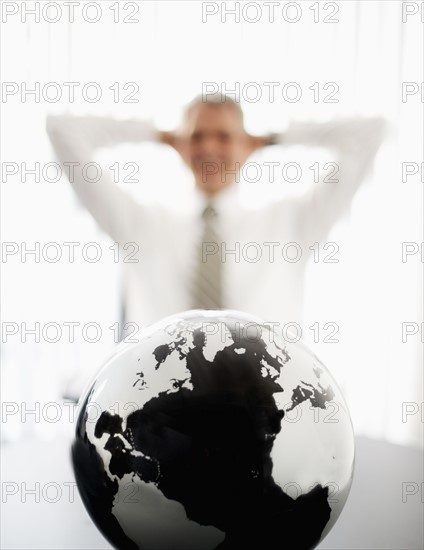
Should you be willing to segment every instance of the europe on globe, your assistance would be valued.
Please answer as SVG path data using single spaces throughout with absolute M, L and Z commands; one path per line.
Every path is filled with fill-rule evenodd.
M 248 314 L 230 310 L 191 310 L 165 319 L 142 330 L 136 343 L 119 343 L 81 398 L 72 453 L 73 466 L 80 495 L 95 525 L 115 548 L 127 550 L 188 550 L 269 549 L 290 550 L 314 548 L 334 525 L 348 497 L 354 469 L 354 436 L 348 408 L 333 377 L 322 363 L 303 342 L 285 339 L 276 326 Z

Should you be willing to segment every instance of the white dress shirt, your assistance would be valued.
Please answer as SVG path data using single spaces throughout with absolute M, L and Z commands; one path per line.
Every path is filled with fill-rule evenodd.
M 335 223 L 343 214 L 372 164 L 374 156 L 382 140 L 385 124 L 381 118 L 337 119 L 323 123 L 293 122 L 279 139 L 283 145 L 300 144 L 330 148 L 339 167 L 338 183 L 315 183 L 304 196 L 283 199 L 259 210 L 246 210 L 240 203 L 237 184 L 232 184 L 212 199 L 219 216 L 219 233 L 222 240 L 218 244 L 223 262 L 223 299 L 227 308 L 248 312 L 261 317 L 266 321 L 279 323 L 298 322 L 302 320 L 305 269 L 313 244 L 324 240 Z M 116 185 L 105 174 L 98 183 L 87 183 L 76 168 L 72 185 L 83 203 L 104 231 L 122 246 L 132 241 L 139 245 L 138 263 L 125 263 L 125 298 L 126 320 L 137 323 L 140 327 L 189 308 L 191 274 L 194 267 L 196 246 L 201 232 L 201 216 L 206 200 L 204 193 L 195 188 L 192 203 L 180 214 L 161 206 L 141 204 Z M 79 162 L 81 166 L 93 160 L 95 148 L 133 141 L 156 140 L 158 135 L 150 121 L 124 121 L 95 117 L 49 116 L 47 130 L 60 162 Z

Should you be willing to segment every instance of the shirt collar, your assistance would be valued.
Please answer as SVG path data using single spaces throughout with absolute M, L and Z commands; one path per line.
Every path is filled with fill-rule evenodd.
M 240 196 L 238 183 L 234 182 L 223 189 L 211 197 L 210 197 L 203 191 L 197 187 L 194 187 L 194 202 L 195 210 L 198 214 L 202 213 L 207 204 L 209 204 L 221 215 L 233 213 L 240 208 Z

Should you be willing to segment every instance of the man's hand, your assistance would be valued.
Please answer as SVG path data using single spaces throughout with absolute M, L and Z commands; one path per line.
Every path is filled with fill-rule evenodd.
M 185 163 L 189 162 L 188 140 L 183 138 L 174 131 L 160 131 L 159 134 L 158 141 L 173 147 L 176 151 L 182 158 Z
M 175 148 L 176 144 L 176 136 L 174 132 L 166 131 L 160 131 L 158 141 L 161 143 L 167 144 Z
M 254 136 L 247 133 L 248 146 L 250 151 L 249 155 L 256 151 L 258 149 L 266 146 L 273 145 L 280 143 L 280 134 L 270 134 L 263 136 Z

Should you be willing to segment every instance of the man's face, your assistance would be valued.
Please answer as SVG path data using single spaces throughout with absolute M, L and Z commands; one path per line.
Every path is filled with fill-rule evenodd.
M 249 154 L 247 135 L 243 127 L 239 116 L 236 110 L 230 106 L 224 105 L 215 105 L 199 104 L 192 108 L 184 122 L 181 137 L 181 150 L 183 158 L 194 174 L 196 186 L 211 195 L 220 191 L 235 181 L 237 176 L 234 172 L 240 170 Z

